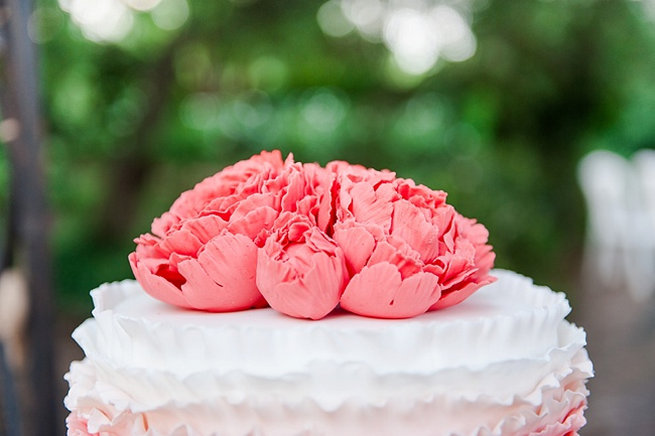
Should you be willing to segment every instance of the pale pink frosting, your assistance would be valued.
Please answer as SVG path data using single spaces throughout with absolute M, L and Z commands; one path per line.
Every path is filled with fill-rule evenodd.
M 88 420 L 82 417 L 77 411 L 72 411 L 66 419 L 67 431 L 67 436 L 94 436 L 98 433 L 89 433 L 88 426 Z
M 136 238 L 137 248 L 129 257 L 134 274 L 146 291 L 156 298 L 177 306 L 208 311 L 230 311 L 270 305 L 278 311 L 296 317 L 317 319 L 326 315 L 339 304 L 345 309 L 361 315 L 388 318 L 404 318 L 456 304 L 493 279 L 488 273 L 493 265 L 494 255 L 487 243 L 488 234 L 483 226 L 458 214 L 446 201 L 446 194 L 401 178 L 388 171 L 378 171 L 342 162 L 330 162 L 325 169 L 316 164 L 295 163 L 290 155 L 284 162 L 279 151 L 262 153 L 225 169 L 183 193 L 168 211 L 152 223 L 152 233 Z
M 108 435 L 124 436 L 128 435 L 137 436 L 155 435 L 168 436 L 178 435 L 183 436 L 201 435 L 188 423 L 182 423 L 175 415 L 164 410 L 155 410 L 147 412 L 133 412 L 129 410 L 120 410 L 108 404 L 96 402 L 71 413 L 66 420 L 68 431 L 66 436 L 89 436 Z M 525 427 L 537 427 L 537 430 L 526 432 L 519 429 L 501 430 L 499 434 L 517 436 L 521 434 L 528 436 L 578 436 L 578 432 L 586 423 L 583 413 L 587 402 L 583 400 L 573 408 L 565 409 L 563 417 L 554 420 L 547 409 L 541 409 L 541 413 L 525 423 Z M 302 434 L 314 434 L 311 432 L 302 432 Z M 202 426 L 199 421 L 197 425 Z
M 68 428 L 67 436 L 110 436 L 143 435 L 147 434 L 149 425 L 146 415 L 141 413 L 134 413 L 128 410 L 120 410 L 114 406 L 100 401 L 91 401 L 70 413 L 66 420 L 67 430 Z M 173 434 L 167 432 L 168 436 Z

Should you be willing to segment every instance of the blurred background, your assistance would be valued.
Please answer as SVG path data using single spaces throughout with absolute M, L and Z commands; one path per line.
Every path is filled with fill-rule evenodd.
M 89 291 L 101 283 L 133 277 L 126 259 L 136 236 L 149 230 L 152 219 L 166 211 L 178 194 L 227 165 L 263 150 L 277 148 L 303 162 L 341 159 L 379 169 L 388 168 L 427 186 L 449 192 L 449 201 L 465 216 L 475 217 L 488 227 L 499 267 L 513 269 L 568 294 L 574 308 L 571 318 L 586 327 L 598 376 L 589 384 L 592 392 L 584 435 L 655 435 L 655 301 L 655 158 L 655 0 L 284 0 L 38 0 L 25 16 L 25 29 L 35 52 L 41 118 L 40 165 L 47 210 L 42 227 L 48 230 L 45 282 L 53 291 L 55 403 L 60 404 L 67 387 L 61 378 L 71 360 L 82 356 L 69 334 L 91 311 Z M 20 244 L 12 235 L 12 208 L 16 204 L 11 147 L 1 146 L 0 161 L 0 247 L 4 247 L 6 271 L 18 272 L 0 290 L 25 286 Z M 16 124 L 5 104 L 0 125 L 0 139 L 6 146 L 16 139 Z M 11 37 L 0 40 L 3 68 L 8 68 Z M 57 432 L 63 433 L 64 409 L 57 405 Z M 3 94 L 12 94 L 12 80 L 5 75 Z M 3 26 L 12 14 L 2 13 Z

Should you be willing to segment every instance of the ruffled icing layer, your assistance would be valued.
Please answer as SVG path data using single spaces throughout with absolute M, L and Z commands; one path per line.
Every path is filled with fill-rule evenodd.
M 349 363 L 353 362 L 366 364 L 378 373 L 395 372 L 400 368 L 407 373 L 431 373 L 438 369 L 458 367 L 483 368 L 494 362 L 543 355 L 558 344 L 558 325 L 571 309 L 563 294 L 554 293 L 547 288 L 534 286 L 529 279 L 510 272 L 496 271 L 499 281 L 480 290 L 467 304 L 405 320 L 384 320 L 354 316 L 346 313 L 337 314 L 317 322 L 297 320 L 268 309 L 216 314 L 184 310 L 160 303 L 144 293 L 135 281 L 127 281 L 103 286 L 92 292 L 95 308 L 93 312 L 94 319 L 88 320 L 72 334 L 74 338 L 93 361 L 105 361 L 128 368 L 158 369 L 182 376 L 209 370 L 223 373 L 238 369 L 250 374 L 266 377 L 276 377 L 292 372 L 302 371 L 313 362 Z
M 148 435 L 220 435 L 231 436 L 262 435 L 360 435 L 364 434 L 425 436 L 446 435 L 562 435 L 568 432 L 575 432 L 585 423 L 582 412 L 586 404 L 585 376 L 576 370 L 554 384 L 541 384 L 536 390 L 542 402 L 536 405 L 517 397 L 506 405 L 494 402 L 492 398 L 483 396 L 470 400 L 451 398 L 446 395 L 434 395 L 428 398 L 389 398 L 381 404 L 355 399 L 348 399 L 335 409 L 324 409 L 310 397 L 297 401 L 289 401 L 284 397 L 249 397 L 239 400 L 224 396 L 217 392 L 210 398 L 189 403 L 182 401 L 172 400 L 154 407 L 147 407 L 131 398 L 127 393 L 99 379 L 91 363 L 85 361 L 74 366 L 67 379 L 76 389 L 69 394 L 67 404 L 74 411 L 69 420 L 86 424 L 87 434 L 109 431 L 115 434 Z M 210 390 L 212 383 L 204 389 Z
M 82 324 L 73 334 L 88 356 L 83 362 L 73 364 L 67 378 L 72 388 L 64 403 L 72 412 L 68 426 L 94 433 L 106 431 L 138 435 L 358 435 L 365 434 L 388 435 L 559 435 L 575 431 L 585 423 L 582 415 L 587 393 L 584 383 L 593 371 L 586 353 L 584 332 L 563 319 L 571 310 L 564 296 L 534 285 L 529 279 L 507 271 L 495 271 L 498 280 L 459 305 L 406 320 L 376 320 L 341 313 L 316 322 L 291 319 L 268 308 L 240 313 L 210 314 L 182 311 L 151 299 L 133 282 L 105 285 L 92 293 L 96 307 L 93 319 Z

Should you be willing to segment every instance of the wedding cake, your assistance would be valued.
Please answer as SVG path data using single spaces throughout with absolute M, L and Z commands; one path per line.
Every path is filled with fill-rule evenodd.
M 575 435 L 585 422 L 586 382 L 593 370 L 585 350 L 585 332 L 564 319 L 571 309 L 564 295 L 533 284 L 530 279 L 508 271 L 492 270 L 494 257 L 484 226 L 459 214 L 446 201 L 446 195 L 392 174 L 334 161 L 325 167 L 283 160 L 279 152 L 265 152 L 217 173 L 181 195 L 168 212 L 153 221 L 152 232 L 136 239 L 137 249 L 128 257 L 137 280 L 106 284 L 93 291 L 94 314 L 72 334 L 87 356 L 80 362 L 73 362 L 66 377 L 71 387 L 64 404 L 71 412 L 67 420 L 70 435 L 199 435 L 233 436 L 332 435 L 477 435 Z

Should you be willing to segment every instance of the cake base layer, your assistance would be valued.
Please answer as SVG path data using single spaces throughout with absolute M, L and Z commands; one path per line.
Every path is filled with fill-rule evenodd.
M 132 281 L 106 285 L 93 292 L 94 315 L 75 331 L 74 337 L 86 353 L 86 360 L 74 363 L 66 377 L 72 387 L 64 403 L 71 411 L 68 434 L 197 435 L 405 435 L 412 436 L 461 435 L 573 435 L 584 423 L 583 411 L 588 393 L 584 384 L 593 371 L 586 353 L 584 332 L 563 319 L 571 311 L 565 297 L 509 271 L 494 271 L 499 281 L 482 289 L 457 306 L 405 320 L 377 320 L 338 312 L 318 322 L 292 319 L 267 308 L 221 315 L 186 311 L 152 300 Z

